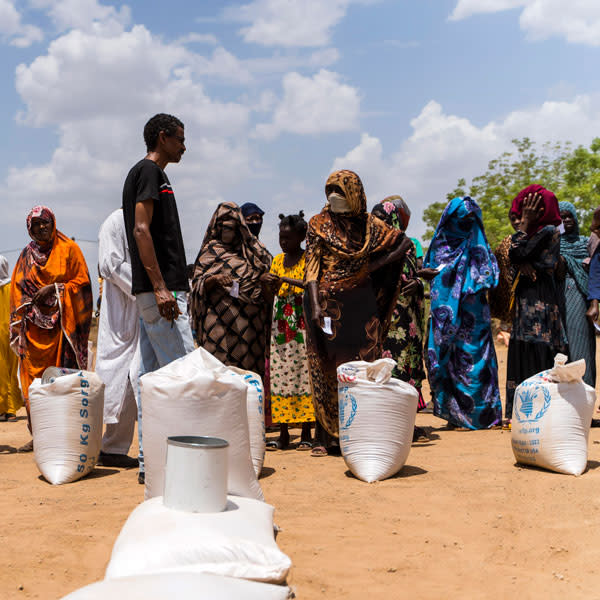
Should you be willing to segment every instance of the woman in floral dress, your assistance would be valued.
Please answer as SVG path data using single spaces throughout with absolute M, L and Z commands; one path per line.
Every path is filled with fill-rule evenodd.
M 415 245 L 408 250 L 401 267 L 402 278 L 401 289 L 392 317 L 389 331 L 384 346 L 383 356 L 392 358 L 397 361 L 393 376 L 414 386 L 419 393 L 418 409 L 422 410 L 426 405 L 421 392 L 423 379 L 425 379 L 423 359 L 424 286 L 417 275 L 417 270 Z M 390 196 L 374 207 L 372 213 L 396 229 L 406 231 L 411 215 L 410 210 L 401 196 Z
M 273 319 L 271 331 L 270 362 L 271 423 L 280 425 L 280 435 L 278 440 L 268 442 L 267 448 L 272 450 L 287 448 L 290 438 L 288 428 L 290 424 L 302 424 L 301 440 L 296 450 L 309 450 L 311 446 L 311 425 L 315 420 L 309 377 L 305 342 L 305 324 L 303 307 L 305 259 L 305 253 L 301 246 L 306 236 L 307 226 L 302 210 L 298 215 L 280 216 L 279 237 L 280 245 L 283 252 L 274 258 L 271 268 L 271 273 L 283 281 L 274 300 Z

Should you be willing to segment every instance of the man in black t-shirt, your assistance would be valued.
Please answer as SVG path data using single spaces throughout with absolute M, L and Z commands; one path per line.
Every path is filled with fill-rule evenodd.
M 143 130 L 148 153 L 146 157 L 133 166 L 126 179 L 123 190 L 123 213 L 132 266 L 132 290 L 141 318 L 140 341 L 140 375 L 153 371 L 192 351 L 194 344 L 187 311 L 187 293 L 189 289 L 186 267 L 186 259 L 175 197 L 168 178 L 164 171 L 168 163 L 180 161 L 185 149 L 184 124 L 173 115 L 157 114 L 148 121 Z M 141 405 L 138 388 L 138 425 L 140 452 L 140 473 L 138 479 L 142 484 L 145 480 L 141 431 Z

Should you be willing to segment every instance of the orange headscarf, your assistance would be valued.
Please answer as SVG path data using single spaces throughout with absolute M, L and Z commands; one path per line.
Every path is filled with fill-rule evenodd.
M 33 241 L 22 251 L 13 271 L 10 294 L 10 305 L 11 313 L 10 332 L 11 346 L 19 358 L 20 376 L 23 395 L 27 401 L 29 386 L 35 377 L 40 377 L 48 366 L 87 368 L 87 346 L 91 321 L 93 300 L 89 275 L 83 254 L 76 243 L 56 229 L 55 217 L 51 210 L 45 207 L 35 207 L 28 216 L 27 225 Z M 51 222 L 52 231 L 50 244 L 42 247 L 36 242 L 31 233 L 31 221 L 34 216 Z M 32 298 L 38 290 L 50 284 L 55 289 L 41 305 L 33 305 Z

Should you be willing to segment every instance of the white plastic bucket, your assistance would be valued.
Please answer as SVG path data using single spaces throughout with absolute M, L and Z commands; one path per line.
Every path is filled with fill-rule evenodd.
M 167 448 L 163 502 L 166 507 L 187 512 L 220 512 L 224 510 L 227 502 L 228 461 L 228 441 L 219 438 L 199 436 L 175 436 L 167 438 Z

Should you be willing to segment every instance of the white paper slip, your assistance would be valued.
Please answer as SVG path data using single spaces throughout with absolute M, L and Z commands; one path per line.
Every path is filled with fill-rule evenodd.
M 231 288 L 229 293 L 231 297 L 236 298 L 240 297 L 239 296 L 239 282 L 237 281 L 233 281 Z
M 440 272 L 448 265 L 446 264 L 440 264 L 435 270 L 439 272 Z
M 329 335 L 333 335 L 331 319 L 330 317 L 324 317 L 324 325 L 322 328 L 323 332 Z
M 562 223 L 558 226 L 558 230 L 561 235 L 565 233 L 565 230 L 564 223 L 560 222 Z

